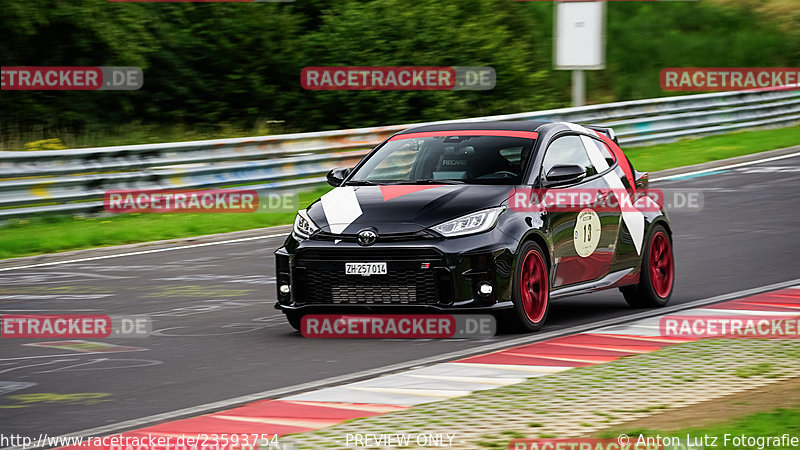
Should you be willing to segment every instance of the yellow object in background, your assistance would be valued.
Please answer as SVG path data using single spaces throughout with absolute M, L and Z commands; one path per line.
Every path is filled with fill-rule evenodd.
M 57 138 L 49 139 L 35 141 L 24 144 L 24 150 L 27 151 L 55 150 L 61 150 L 67 148 L 60 139 Z

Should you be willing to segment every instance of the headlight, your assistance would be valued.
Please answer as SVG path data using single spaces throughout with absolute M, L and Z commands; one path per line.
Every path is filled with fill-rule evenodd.
M 497 207 L 476 212 L 442 223 L 431 228 L 434 231 L 446 237 L 454 237 L 483 232 L 493 227 L 497 221 L 498 217 L 505 209 L 505 207 Z
M 299 240 L 307 239 L 311 234 L 319 229 L 313 222 L 308 215 L 306 210 L 304 209 L 298 211 L 297 215 L 294 222 L 293 231 L 294 236 Z

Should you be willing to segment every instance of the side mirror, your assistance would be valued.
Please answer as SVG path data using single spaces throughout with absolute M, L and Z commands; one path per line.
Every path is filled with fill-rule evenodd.
M 328 184 L 334 187 L 339 187 L 347 176 L 350 174 L 351 168 L 335 168 L 328 172 L 326 177 Z
M 552 187 L 562 185 L 572 184 L 580 181 L 586 177 L 586 171 L 583 167 L 576 165 L 556 165 L 550 169 L 550 170 L 546 175 L 546 179 L 544 183 L 545 187 Z

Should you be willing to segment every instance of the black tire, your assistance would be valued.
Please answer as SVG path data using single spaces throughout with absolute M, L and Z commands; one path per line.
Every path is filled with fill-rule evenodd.
M 523 244 L 518 256 L 513 279 L 512 298 L 514 309 L 505 312 L 498 317 L 498 330 L 507 333 L 526 333 L 538 331 L 546 321 L 549 310 L 549 295 L 550 291 L 549 278 L 549 269 L 544 252 L 537 243 L 530 241 Z M 528 274 L 527 278 L 533 283 L 525 286 L 529 293 L 523 292 L 523 285 L 524 269 Z M 528 263 L 538 267 L 535 274 L 530 273 L 530 266 L 525 267 L 529 257 L 535 258 Z M 535 300 L 531 300 L 532 291 L 536 291 Z M 529 307 L 526 313 L 526 303 Z
M 655 225 L 648 236 L 647 245 L 644 249 L 640 271 L 640 284 L 619 288 L 629 306 L 636 308 L 643 308 L 664 307 L 669 301 L 673 291 L 675 275 L 674 266 L 674 255 L 672 251 L 672 243 L 671 236 L 663 225 Z M 659 239 L 665 239 L 667 246 L 666 246 L 670 274 L 668 281 L 661 278 L 665 271 L 656 267 L 656 277 L 660 278 L 654 282 L 652 273 L 653 255 L 651 251 L 654 245 L 659 245 Z
M 284 312 L 285 316 L 289 324 L 297 331 L 301 331 L 301 325 L 303 314 L 298 313 L 294 312 Z

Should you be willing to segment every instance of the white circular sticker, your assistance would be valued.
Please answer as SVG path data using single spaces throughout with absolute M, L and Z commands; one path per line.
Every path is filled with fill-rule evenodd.
M 599 243 L 601 231 L 601 226 L 598 214 L 593 209 L 584 209 L 578 214 L 573 236 L 574 244 L 577 254 L 582 257 L 587 257 L 593 253 L 597 247 Z

